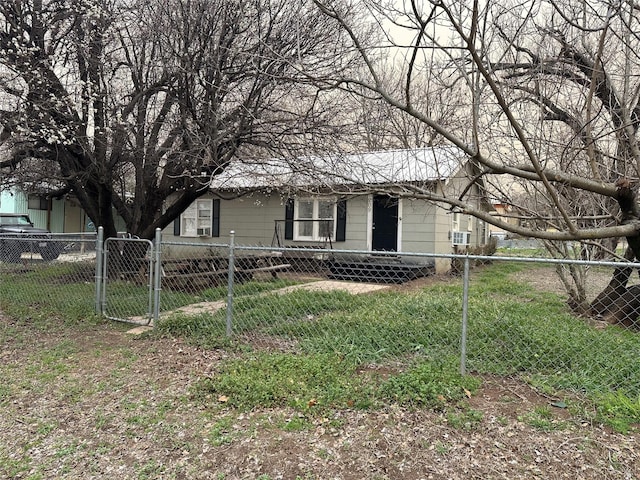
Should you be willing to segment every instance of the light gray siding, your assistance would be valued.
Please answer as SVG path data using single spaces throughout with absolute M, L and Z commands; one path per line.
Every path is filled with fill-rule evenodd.
M 236 243 L 240 245 L 261 246 L 273 245 L 276 220 L 285 220 L 285 202 L 278 194 L 270 195 L 256 194 L 232 200 L 221 200 L 220 209 L 220 238 L 228 239 L 229 232 L 234 230 Z
M 335 249 L 358 250 L 363 250 L 367 249 L 368 209 L 368 196 L 362 196 L 352 197 L 347 200 L 346 233 L 346 240 L 343 242 L 337 242 L 333 245 Z M 301 242 L 294 242 L 297 244 Z
M 436 209 L 434 205 L 421 200 L 402 199 L 402 243 L 400 249 L 403 252 L 433 252 L 435 248 L 435 232 L 434 217 Z
M 284 235 L 285 206 L 286 200 L 277 194 L 269 195 L 257 193 L 230 200 L 221 200 L 220 207 L 220 237 L 174 237 L 172 224 L 163 231 L 163 238 L 168 241 L 181 241 L 191 243 L 227 243 L 229 239 L 229 231 L 235 231 L 235 241 L 237 245 L 258 246 L 275 246 L 279 243 L 276 234 L 276 219 L 279 227 L 278 234 L 280 246 L 289 246 L 308 247 L 317 246 L 330 247 L 323 242 L 285 240 Z M 367 248 L 367 236 L 368 200 L 367 196 L 352 197 L 347 201 L 346 242 L 333 242 L 332 246 L 336 249 L 357 249 L 361 250 Z
M 278 245 L 275 237 L 276 219 L 278 222 L 278 235 L 281 246 L 287 246 L 310 247 L 315 246 L 330 247 L 326 242 L 284 240 L 285 200 L 278 195 L 255 194 L 250 197 L 244 197 L 232 200 L 222 200 L 220 210 L 220 232 L 221 238 L 228 238 L 228 231 L 235 231 L 236 243 L 246 245 Z M 332 242 L 333 249 L 366 249 L 367 233 L 367 196 L 350 198 L 347 203 L 346 242 Z

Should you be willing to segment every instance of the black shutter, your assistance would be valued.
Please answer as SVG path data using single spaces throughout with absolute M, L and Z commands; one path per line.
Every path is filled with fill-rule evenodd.
M 221 203 L 220 199 L 213 199 L 212 225 L 212 237 L 220 237 L 220 203 Z
M 180 236 L 180 224 L 181 218 L 179 217 L 174 220 L 173 231 L 173 235 L 176 236 Z
M 294 199 L 287 199 L 285 206 L 285 225 L 284 238 L 287 240 L 293 240 L 294 222 Z
M 336 236 L 336 241 L 343 242 L 346 240 L 346 226 L 347 200 L 340 200 L 337 204 L 337 213 Z

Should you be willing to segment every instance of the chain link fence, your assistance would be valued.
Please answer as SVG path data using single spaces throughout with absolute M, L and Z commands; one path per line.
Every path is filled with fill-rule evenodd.
M 369 369 L 402 369 L 418 362 L 455 363 L 466 373 L 519 376 L 544 389 L 590 393 L 617 390 L 640 396 L 640 340 L 637 323 L 638 274 L 633 265 L 623 292 L 612 279 L 622 264 L 528 257 L 443 255 L 353 251 L 318 248 L 280 248 L 242 245 L 163 242 L 158 235 L 154 243 L 136 239 L 102 239 L 92 236 L 53 235 L 45 241 L 4 258 L 0 263 L 0 309 L 13 316 L 30 315 L 37 311 L 80 317 L 96 313 L 133 324 L 152 325 L 162 334 L 187 336 L 204 345 L 219 345 L 231 342 L 250 349 L 340 356 Z M 569 306 L 566 279 L 579 276 L 587 303 L 601 297 L 609 303 L 597 316 L 580 315 L 575 305 Z M 56 259 L 45 259 L 41 243 L 53 244 L 60 253 Z M 444 262 L 453 266 L 450 274 L 435 273 Z M 0 245 L 6 246 L 7 237 L 0 237 Z M 564 273 L 565 284 L 557 273 Z
M 35 317 L 64 316 L 68 319 L 79 321 L 96 312 L 98 295 L 96 289 L 96 233 L 58 234 L 47 233 L 39 235 L 22 235 L 0 234 L 0 310 L 14 318 L 27 321 Z

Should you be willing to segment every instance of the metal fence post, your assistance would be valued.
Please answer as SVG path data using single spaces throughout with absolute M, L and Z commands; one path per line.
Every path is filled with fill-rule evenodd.
M 232 334 L 233 303 L 233 294 L 234 272 L 235 268 L 234 261 L 234 241 L 235 233 L 232 229 L 230 233 L 229 249 L 228 272 L 228 293 L 227 298 L 226 321 L 226 334 L 229 338 Z
M 101 308 L 101 312 L 105 315 L 107 311 L 106 302 L 107 304 L 107 284 L 108 280 L 109 260 L 109 249 L 107 244 L 106 244 L 109 239 L 105 239 L 103 243 L 102 252 L 102 277 Z
M 95 283 L 95 314 L 102 314 L 102 298 L 103 266 L 102 264 L 103 260 L 103 250 L 104 230 L 102 226 L 100 226 L 97 231 L 96 244 L 95 248 L 96 252 L 96 260 Z
M 468 306 L 468 301 L 470 261 L 468 255 L 464 260 L 463 287 L 462 314 L 462 328 L 461 337 L 460 360 L 460 371 L 461 375 L 466 375 L 466 360 L 467 340 Z
M 160 228 L 157 228 L 155 232 L 154 254 L 153 263 L 153 275 L 154 273 L 153 282 L 154 287 L 153 310 L 153 328 L 155 328 L 159 320 L 160 302 L 161 280 L 161 271 L 162 267 L 161 262 L 161 240 L 162 234 Z

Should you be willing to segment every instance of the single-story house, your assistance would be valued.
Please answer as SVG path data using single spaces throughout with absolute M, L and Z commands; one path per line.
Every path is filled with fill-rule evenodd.
M 406 252 L 450 254 L 486 244 L 490 235 L 487 225 L 474 217 L 465 215 L 443 203 L 437 204 L 425 198 L 429 194 L 458 198 L 462 195 L 466 202 L 489 211 L 491 207 L 478 182 L 468 182 L 473 176 L 472 166 L 456 148 L 430 147 L 421 149 L 387 151 L 298 160 L 291 162 L 273 160 L 235 163 L 213 179 L 208 193 L 194 202 L 163 234 L 164 240 L 209 243 L 226 242 L 230 231 L 234 231 L 236 244 L 245 246 L 322 247 L 337 249 L 396 252 L 400 261 L 415 262 L 421 259 L 401 255 Z M 436 271 L 448 270 L 450 262 L 445 259 L 436 262 Z

